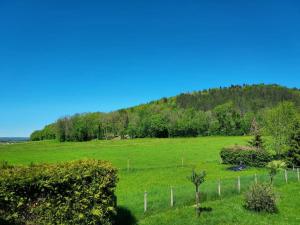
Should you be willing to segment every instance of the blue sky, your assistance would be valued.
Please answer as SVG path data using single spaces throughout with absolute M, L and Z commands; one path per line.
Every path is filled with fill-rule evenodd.
M 205 88 L 247 83 L 276 83 L 290 87 L 300 87 L 300 1 L 281 0 L 225 1 L 221 0 L 191 1 L 75 1 L 60 1 L 0 0 L 0 136 L 28 136 L 33 130 L 38 129 L 62 116 L 78 112 L 101 111 L 109 111 L 142 103 L 163 97 Z

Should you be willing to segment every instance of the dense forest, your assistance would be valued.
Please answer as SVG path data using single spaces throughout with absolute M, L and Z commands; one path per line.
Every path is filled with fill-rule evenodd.
M 223 87 L 182 94 L 169 98 L 165 98 L 145 104 L 134 107 L 107 113 L 95 112 L 62 117 L 52 124 L 45 126 L 43 130 L 34 131 L 31 135 L 31 140 L 57 139 L 60 141 L 85 141 L 96 139 L 129 138 L 158 137 L 162 138 L 167 137 L 205 136 L 212 135 L 245 135 L 249 134 L 252 122 L 255 117 L 258 122 L 262 121 L 263 115 L 266 110 L 274 107 L 280 103 L 285 101 L 292 102 L 296 108 L 300 106 L 300 90 L 296 88 L 292 89 L 277 85 L 270 85 L 260 84 L 258 85 L 238 85 L 221 88 Z

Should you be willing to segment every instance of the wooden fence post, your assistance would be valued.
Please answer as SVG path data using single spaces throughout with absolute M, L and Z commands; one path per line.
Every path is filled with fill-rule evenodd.
M 257 175 L 256 173 L 254 177 L 255 181 L 255 184 L 257 184 Z
M 240 194 L 241 189 L 240 176 L 238 176 L 237 185 L 238 191 Z
M 174 205 L 174 197 L 173 192 L 173 188 L 171 185 L 171 194 L 170 192 L 171 196 L 169 197 L 171 197 L 170 204 L 172 208 Z
M 221 196 L 221 182 L 219 178 L 218 185 L 218 194 L 220 198 Z
M 297 171 L 298 183 L 300 180 L 299 168 L 297 168 Z
M 285 170 L 285 178 L 286 184 L 288 181 L 288 179 L 287 170 Z
M 147 193 L 145 190 L 144 195 L 144 214 L 147 210 Z

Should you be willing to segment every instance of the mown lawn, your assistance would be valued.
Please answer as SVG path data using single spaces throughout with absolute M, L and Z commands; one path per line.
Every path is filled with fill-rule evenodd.
M 236 185 L 236 178 L 241 175 L 241 185 L 242 193 L 253 181 L 256 172 L 259 180 L 267 180 L 266 170 L 251 168 L 241 172 L 228 171 L 226 166 L 220 164 L 219 152 L 223 146 L 235 144 L 245 144 L 249 137 L 205 137 L 199 138 L 157 139 L 144 139 L 113 141 L 94 141 L 83 143 L 59 143 L 54 141 L 32 142 L 9 145 L 0 145 L 0 160 L 5 160 L 12 164 L 25 164 L 46 162 L 50 163 L 87 158 L 93 158 L 111 161 L 113 165 L 119 169 L 119 181 L 117 189 L 118 204 L 122 209 L 122 224 L 135 220 L 142 224 L 245 224 L 257 224 L 257 218 L 270 218 L 260 221 L 266 225 L 269 220 L 275 222 L 270 224 L 299 224 L 296 213 L 293 217 L 293 206 L 297 206 L 300 197 L 293 198 L 292 196 L 299 196 L 300 185 L 297 180 L 294 172 L 289 173 L 290 180 L 288 185 L 284 184 L 283 176 L 279 175 L 275 183 L 281 196 L 280 207 L 280 213 L 275 215 L 259 215 L 251 213 L 243 209 L 241 197 L 237 192 Z M 207 170 L 207 180 L 201 188 L 204 205 L 212 208 L 212 212 L 204 212 L 201 218 L 196 218 L 192 206 L 194 199 L 194 188 L 187 179 L 191 172 L 192 168 Z M 148 194 L 148 210 L 146 214 L 143 213 L 143 195 L 146 190 Z M 174 187 L 175 208 L 170 208 L 170 186 Z M 221 201 L 217 193 L 217 182 L 221 178 L 222 194 Z M 129 211 L 134 218 L 128 218 Z M 287 202 L 291 201 L 291 209 Z M 288 210 L 288 214 L 282 212 Z M 128 169 L 128 159 L 130 168 Z

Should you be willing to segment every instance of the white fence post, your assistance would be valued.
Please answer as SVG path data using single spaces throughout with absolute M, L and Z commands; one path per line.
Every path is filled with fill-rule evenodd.
M 218 194 L 220 198 L 221 196 L 221 180 L 219 178 L 218 185 Z
M 170 195 L 171 199 L 170 204 L 172 208 L 174 205 L 174 197 L 173 192 L 173 188 L 171 185 L 171 194 L 170 192 L 171 196 Z
M 238 176 L 237 185 L 238 191 L 240 194 L 241 189 L 240 176 Z
M 145 190 L 144 195 L 144 214 L 147 210 L 147 193 Z
M 288 181 L 288 179 L 287 170 L 285 170 L 285 178 L 286 184 Z

